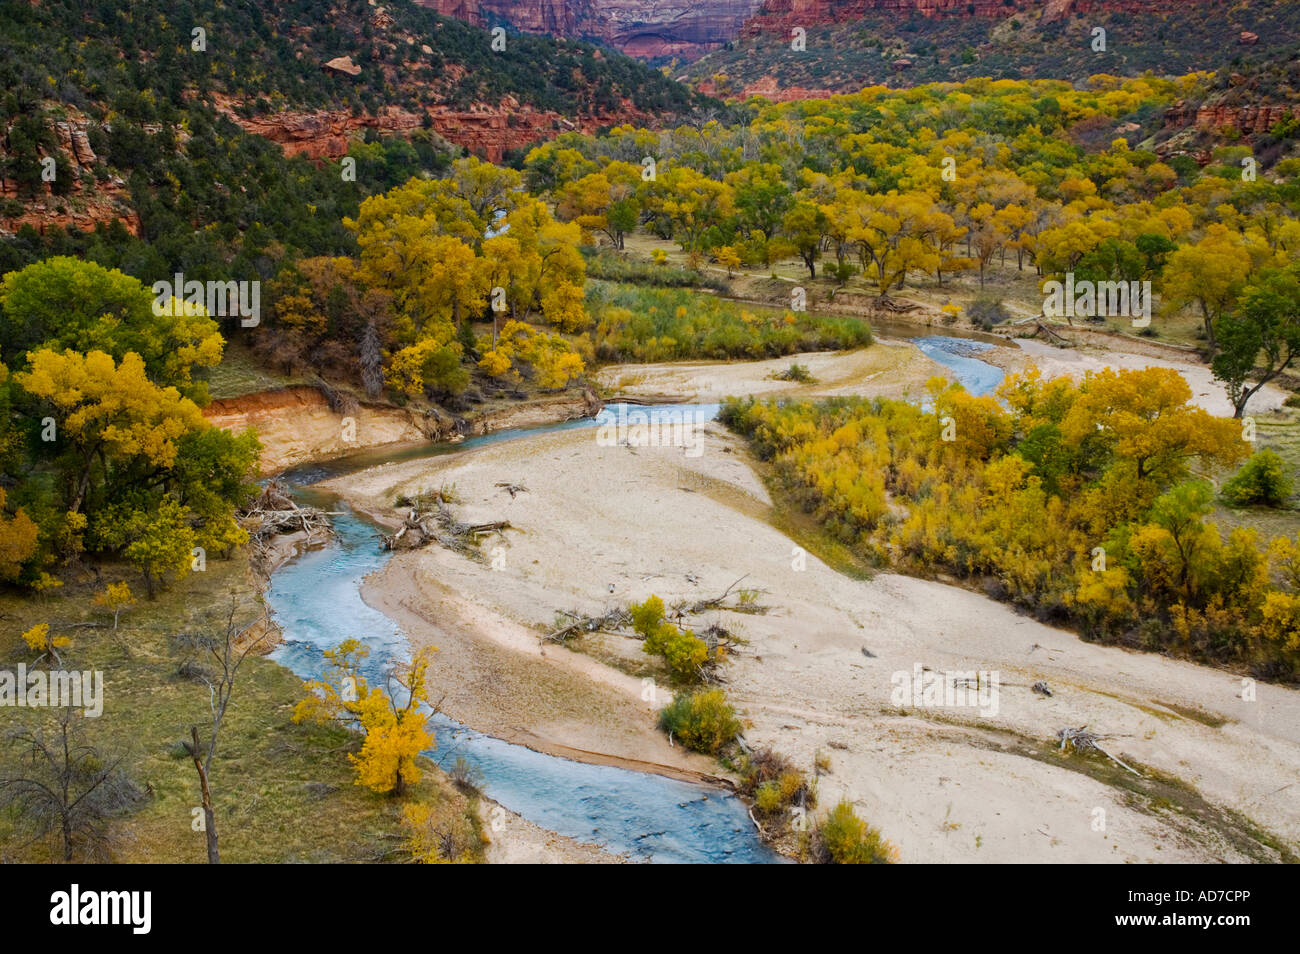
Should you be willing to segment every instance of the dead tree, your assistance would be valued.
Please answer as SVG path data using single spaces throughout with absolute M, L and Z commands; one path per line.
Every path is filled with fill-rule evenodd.
M 71 706 L 60 709 L 55 729 L 49 735 L 44 728 L 12 727 L 6 734 L 6 741 L 23 749 L 16 768 L 0 776 L 0 808 L 15 808 L 20 828 L 30 830 L 31 837 L 27 844 L 55 835 L 61 843 L 63 862 L 72 862 L 77 855 L 88 861 L 105 861 L 111 858 L 108 820 L 136 803 L 145 794 L 121 769 L 126 754 L 105 755 L 85 739 L 80 716 Z
M 238 515 L 237 522 L 250 536 L 250 542 L 255 555 L 259 560 L 267 555 L 271 538 L 284 533 L 303 532 L 308 545 L 324 542 L 334 535 L 334 530 L 330 518 L 340 514 L 297 505 L 290 494 L 288 485 L 278 479 L 272 479 L 265 485 L 256 501 Z
M 628 611 L 620 607 L 616 608 L 600 616 L 583 616 L 573 612 L 561 611 L 557 614 L 557 625 L 561 616 L 574 620 L 571 624 L 560 625 L 557 629 L 542 638 L 546 641 L 561 642 L 580 633 L 613 632 L 631 624 L 632 618 Z
M 1058 743 L 1061 751 L 1073 750 L 1078 751 L 1095 750 L 1133 774 L 1140 776 L 1140 773 L 1109 752 L 1098 743 L 1103 739 L 1114 737 L 1106 736 L 1087 731 L 1086 725 L 1076 728 L 1067 727 L 1058 731 Z
M 195 665 L 188 670 L 195 678 L 209 687 L 210 731 L 206 749 L 200 744 L 198 725 L 191 725 L 191 739 L 183 743 L 195 766 L 199 781 L 208 863 L 220 864 L 218 838 L 210 782 L 213 763 L 217 750 L 220 731 L 234 688 L 237 674 L 245 659 L 266 640 L 272 631 L 265 617 L 246 627 L 240 627 L 236 620 L 239 605 L 233 593 L 223 632 L 219 635 L 184 635 L 178 638 L 181 645 L 206 656 L 212 668 Z M 255 632 L 260 623 L 261 631 Z
M 392 535 L 383 537 L 384 549 L 395 550 L 412 549 L 435 543 L 468 556 L 478 556 L 479 536 L 512 528 L 510 523 L 504 520 L 475 524 L 466 524 L 457 520 L 453 512 L 440 497 L 435 497 L 426 509 L 424 501 L 416 501 L 407 512 L 400 527 Z

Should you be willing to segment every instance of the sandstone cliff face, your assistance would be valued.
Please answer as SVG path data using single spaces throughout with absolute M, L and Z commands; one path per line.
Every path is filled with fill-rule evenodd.
M 759 96 L 773 102 L 786 102 L 805 99 L 821 99 L 835 95 L 834 91 L 822 88 L 811 89 L 798 86 L 780 87 L 776 78 L 769 76 L 745 86 L 739 95 L 741 99 Z M 697 90 L 707 95 L 714 96 L 721 95 L 712 80 L 706 80 L 696 85 Z M 726 95 L 735 95 L 734 92 Z
M 412 408 L 363 405 L 351 414 L 355 424 L 355 440 L 343 441 L 343 416 L 331 410 L 325 397 L 314 388 L 300 386 L 213 401 L 202 412 L 212 425 L 238 433 L 250 427 L 256 430 L 263 447 L 259 462 L 260 475 L 267 476 L 308 461 L 329 459 L 370 447 L 398 444 L 453 441 L 506 429 L 537 426 L 594 416 L 604 405 L 590 389 L 568 391 L 457 418 L 431 408 L 426 413 Z
M 765 0 L 760 9 L 744 26 L 743 33 L 750 36 L 762 33 L 785 32 L 796 27 L 806 27 L 850 21 L 876 13 L 920 14 L 929 17 L 949 15 L 964 16 L 1006 16 L 1007 9 L 1000 0 Z
M 237 114 L 229 100 L 219 100 L 216 107 L 245 130 L 280 144 L 287 155 L 300 155 L 314 159 L 336 159 L 346 154 L 352 139 L 371 129 L 387 135 L 404 135 L 422 127 L 426 113 L 430 117 L 432 129 L 448 141 L 468 149 L 471 154 L 499 163 L 508 150 L 524 147 L 569 130 L 592 132 L 600 127 L 621 122 L 647 122 L 650 118 L 625 102 L 617 114 L 585 116 L 574 121 L 557 112 L 536 110 L 508 96 L 496 105 L 476 105 L 465 111 L 434 105 L 422 113 L 387 106 L 377 114 L 352 115 L 349 110 L 291 111 L 245 119 Z
M 757 10 L 762 0 L 521 0 L 416 0 L 444 15 L 456 17 L 482 27 L 505 21 L 521 31 L 602 42 L 632 56 L 647 58 L 670 56 L 691 60 L 737 37 L 745 20 Z
M 90 172 L 98 160 L 90 144 L 88 133 L 89 121 L 73 111 L 68 119 L 53 122 L 53 130 L 58 141 L 58 150 L 68 162 L 78 178 L 67 195 L 55 195 L 50 185 L 44 184 L 36 197 L 20 197 L 17 182 L 0 177 L 0 201 L 17 200 L 23 201 L 23 211 L 17 215 L 0 215 L 0 232 L 14 233 L 27 224 L 43 235 L 51 227 L 92 232 L 97 224 L 120 220 L 130 233 L 138 234 L 139 220 L 128 204 L 125 183 L 116 177 L 97 183 L 90 191 L 84 187 L 79 177 L 83 172 Z
M 1245 136 L 1259 135 L 1267 132 L 1279 122 L 1289 117 L 1300 118 L 1300 105 L 1253 105 L 1241 106 L 1218 104 L 1204 104 L 1193 108 L 1178 102 L 1167 111 L 1164 118 L 1164 126 L 1168 128 L 1193 127 L 1199 130 L 1214 132 L 1233 130 Z

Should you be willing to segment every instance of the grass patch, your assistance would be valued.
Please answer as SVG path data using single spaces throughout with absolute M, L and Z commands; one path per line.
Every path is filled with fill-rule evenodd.
M 200 804 L 196 771 L 179 744 L 193 725 L 209 725 L 208 689 L 178 672 L 190 654 L 176 646 L 175 634 L 221 625 L 232 597 L 239 602 L 239 618 L 250 621 L 261 614 L 259 586 L 242 553 L 229 561 L 210 560 L 205 572 L 192 574 L 153 602 L 143 601 L 123 613 L 116 637 L 111 630 L 111 615 L 90 606 L 91 595 L 124 575 L 111 565 L 97 582 L 90 572 L 69 575 L 63 587 L 42 598 L 8 591 L 0 595 L 0 651 L 10 667 L 33 658 L 17 635 L 40 621 L 74 641 L 64 654 L 68 668 L 101 670 L 104 675 L 104 712 L 98 719 L 84 719 L 87 737 L 102 751 L 125 752 L 124 769 L 147 795 L 109 827 L 118 861 L 199 864 L 206 859 L 203 833 L 191 830 L 192 810 Z M 223 863 L 349 862 L 405 860 L 401 802 L 356 786 L 347 753 L 359 751 L 361 736 L 341 727 L 294 726 L 289 719 L 304 690 L 301 679 L 268 658 L 252 657 L 242 666 L 222 730 L 211 780 Z M 428 805 L 435 819 L 448 828 L 461 824 L 472 806 L 430 762 L 424 777 L 405 800 Z M 0 812 L 0 856 L 6 861 L 40 862 L 50 859 L 49 844 L 20 845 L 13 816 Z M 13 710 L 17 719 L 54 723 L 50 710 Z M 14 765 L 14 751 L 4 749 L 6 766 Z M 85 622 L 108 624 L 94 627 L 72 625 Z
M 248 348 L 235 342 L 228 342 L 221 363 L 210 370 L 208 378 L 211 397 L 217 400 L 235 398 L 254 393 L 310 384 L 308 380 L 299 376 L 282 375 L 269 369 L 256 358 Z

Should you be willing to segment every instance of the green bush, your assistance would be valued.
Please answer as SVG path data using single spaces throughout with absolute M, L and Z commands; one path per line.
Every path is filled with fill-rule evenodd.
M 1258 452 L 1245 462 L 1238 472 L 1223 485 L 1221 495 L 1225 501 L 1234 506 L 1261 505 L 1272 507 L 1284 507 L 1293 493 L 1293 482 L 1288 475 L 1285 463 L 1274 451 L 1265 449 Z
M 657 288 L 648 286 L 589 281 L 586 300 L 588 311 L 596 322 L 595 351 L 598 361 L 619 363 L 711 359 L 715 360 L 772 358 L 812 351 L 841 350 L 864 347 L 872 343 L 870 328 L 862 319 L 844 316 L 823 316 L 741 303 L 680 288 Z
M 887 841 L 879 831 L 857 817 L 850 802 L 842 799 L 832 810 L 818 828 L 817 835 L 821 848 L 822 860 L 837 864 L 891 864 L 897 862 L 897 849 Z
M 967 309 L 967 314 L 971 321 L 985 330 L 989 330 L 996 325 L 1005 322 L 1010 318 L 1010 314 L 999 297 L 991 295 L 982 294 L 974 299 Z
M 589 249 L 583 249 L 588 276 L 594 279 L 638 285 L 647 285 L 663 287 L 709 288 L 724 294 L 730 292 L 730 286 L 724 279 L 713 275 L 706 275 L 692 269 L 658 264 L 650 261 L 633 259 L 608 252 L 594 252 Z
M 803 383 L 815 383 L 816 379 L 811 373 L 806 365 L 802 365 L 797 363 L 792 363 L 787 369 L 773 375 L 774 379 Z
M 742 728 L 733 708 L 726 700 L 722 689 L 714 689 L 691 694 L 680 694 L 660 712 L 659 726 L 689 748 L 715 756 L 739 734 Z

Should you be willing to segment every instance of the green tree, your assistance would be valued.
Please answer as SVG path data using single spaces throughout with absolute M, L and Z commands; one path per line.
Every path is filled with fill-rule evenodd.
M 819 207 L 809 202 L 798 202 L 785 215 L 782 220 L 782 229 L 793 244 L 810 273 L 810 278 L 816 278 L 816 262 L 820 258 L 823 244 L 829 225 L 827 217 Z
M 1235 314 L 1223 314 L 1217 325 L 1219 351 L 1211 361 L 1214 377 L 1224 382 L 1236 418 L 1241 418 L 1250 399 L 1266 384 L 1287 370 L 1300 352 L 1300 263 L 1293 263 L 1283 269 L 1267 269 L 1246 288 Z
M 142 358 L 147 375 L 160 385 L 176 387 L 185 395 L 202 402 L 207 397 L 206 383 L 193 380 L 192 369 L 215 366 L 221 359 L 224 343 L 215 322 L 199 309 L 173 307 L 174 314 L 155 314 L 153 293 L 138 280 L 117 270 L 104 268 L 97 264 L 63 256 L 50 258 L 5 276 L 0 285 L 0 354 L 11 367 L 24 366 L 29 351 L 71 349 L 82 352 L 101 351 L 120 361 L 133 352 Z

